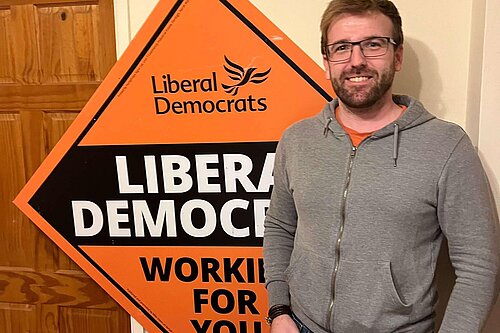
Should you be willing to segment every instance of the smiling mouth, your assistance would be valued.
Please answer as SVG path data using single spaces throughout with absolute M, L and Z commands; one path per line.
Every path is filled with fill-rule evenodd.
M 366 81 L 370 79 L 372 77 L 366 76 L 357 76 L 353 77 L 347 78 L 348 81 L 357 83 Z

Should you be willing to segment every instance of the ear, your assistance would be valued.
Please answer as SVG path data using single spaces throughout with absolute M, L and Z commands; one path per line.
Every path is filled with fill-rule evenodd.
M 323 56 L 323 63 L 325 70 L 325 78 L 326 80 L 330 80 L 331 79 L 330 70 L 330 62 L 325 58 L 327 57 Z
M 395 69 L 397 72 L 401 70 L 403 62 L 403 60 L 404 48 L 402 44 L 395 49 L 394 59 L 394 63 Z

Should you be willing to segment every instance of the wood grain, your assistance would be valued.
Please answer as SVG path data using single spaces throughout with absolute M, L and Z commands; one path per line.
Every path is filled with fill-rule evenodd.
M 43 147 L 42 151 L 46 154 L 53 149 L 53 148 L 57 143 L 59 139 L 69 127 L 76 117 L 78 112 L 69 110 L 65 111 L 43 112 L 43 130 L 42 134 L 43 138 Z M 81 271 L 80 267 L 75 263 L 63 252 L 59 250 L 51 243 L 45 242 L 45 247 L 40 252 L 46 255 L 48 260 L 44 260 L 41 257 L 40 260 L 51 262 L 55 264 L 58 269 Z M 55 255 L 54 259 L 50 258 L 54 251 L 58 251 Z
M 35 305 L 40 304 L 51 305 L 55 305 L 67 307 L 83 307 L 83 308 L 116 310 L 118 306 L 115 302 L 106 295 L 102 293 L 101 288 L 89 277 L 84 272 L 64 271 L 50 273 L 38 272 L 31 270 L 12 269 L 8 267 L 0 267 L 0 302 L 4 302 Z
M 102 310 L 86 310 L 71 308 L 63 308 L 60 310 L 62 319 L 61 322 L 61 331 L 71 333 L 89 333 L 93 332 L 108 333 L 119 333 L 124 332 L 129 328 L 118 325 L 121 321 L 120 316 L 113 312 Z
M 60 333 L 59 326 L 59 307 L 56 305 L 43 305 L 38 307 L 39 309 L 40 327 L 39 332 L 44 333 Z
M 0 2 L 0 333 L 23 333 L 110 332 L 125 333 L 130 332 L 130 320 L 128 314 L 48 238 L 11 203 L 28 178 L 32 175 L 87 102 L 116 60 L 114 37 L 113 0 L 5 0 Z
M 0 83 L 15 83 L 14 72 L 14 64 L 12 44 L 10 42 L 9 37 L 11 34 L 10 28 L 11 26 L 11 13 L 10 9 L 6 8 L 7 9 L 0 9 L 0 59 L 5 60 L 0 62 Z
M 10 202 L 20 190 L 25 182 L 25 164 L 23 154 L 22 130 L 20 114 L 16 112 L 0 112 L 0 186 L 0 219 L 1 223 L 0 236 L 0 266 L 30 266 L 34 265 L 34 252 L 32 247 L 25 245 L 31 243 L 35 231 L 32 225 L 16 207 Z
M 20 304 L 0 304 L 0 332 L 11 333 L 16 332 L 20 332 L 24 333 L 29 332 L 37 332 L 37 309 L 34 305 Z
M 40 35 L 42 78 L 42 83 L 77 82 L 100 82 L 103 78 L 100 69 L 96 51 L 98 42 L 97 29 L 97 23 L 98 9 L 97 5 L 78 6 L 37 6 L 38 28 Z
M 58 110 L 63 110 L 67 109 L 78 110 L 82 109 L 99 85 L 95 83 L 74 85 L 70 84 L 36 85 L 10 85 L 0 86 L 0 110 L 32 110 L 36 111 L 53 109 Z
M 23 84 L 41 84 L 41 74 L 39 58 L 39 42 L 37 37 L 36 24 L 36 15 L 35 8 L 30 5 L 24 5 L 20 6 L 11 6 L 12 17 L 11 22 L 10 46 L 13 50 L 15 74 L 16 82 Z

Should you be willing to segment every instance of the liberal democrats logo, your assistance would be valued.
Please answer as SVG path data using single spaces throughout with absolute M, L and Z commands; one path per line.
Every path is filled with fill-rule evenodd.
M 271 68 L 263 72 L 255 72 L 258 68 L 252 67 L 246 69 L 235 63 L 231 61 L 225 56 L 224 57 L 227 65 L 224 65 L 224 68 L 228 74 L 229 78 L 238 82 L 233 85 L 221 84 L 226 93 L 231 94 L 233 97 L 237 94 L 240 87 L 248 83 L 260 84 L 267 80 L 267 76 L 270 72 Z
M 231 84 L 221 83 L 219 88 L 218 73 L 214 71 L 210 73 L 203 73 L 194 77 L 179 77 L 171 73 L 151 76 L 151 86 L 154 99 L 155 112 L 159 115 L 170 113 L 177 114 L 202 114 L 240 112 L 262 112 L 267 110 L 267 98 L 262 96 L 254 96 L 251 92 L 245 97 L 238 94 L 239 90 L 250 83 L 254 85 L 260 85 L 268 79 L 271 68 L 259 72 L 256 67 L 245 68 L 224 56 L 225 64 L 222 66 L 229 78 L 235 82 Z M 229 98 L 220 91 L 222 90 L 227 94 L 235 97 Z

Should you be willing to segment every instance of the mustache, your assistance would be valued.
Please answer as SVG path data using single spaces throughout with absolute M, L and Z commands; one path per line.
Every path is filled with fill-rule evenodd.
M 379 74 L 375 71 L 364 66 L 359 68 L 354 68 L 343 72 L 340 77 L 341 80 L 345 80 L 351 77 L 356 76 L 364 76 L 375 77 Z

